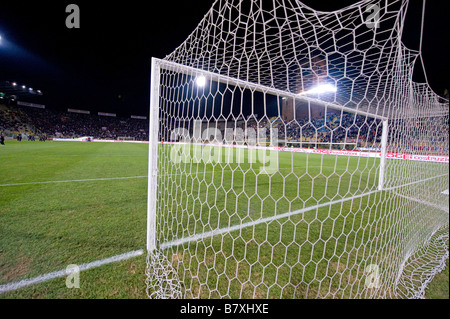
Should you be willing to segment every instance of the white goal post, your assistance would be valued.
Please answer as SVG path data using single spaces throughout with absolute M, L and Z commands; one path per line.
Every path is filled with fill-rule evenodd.
M 443 268 L 448 257 L 448 173 L 448 103 L 435 94 L 427 85 L 412 82 L 414 63 L 422 53 L 407 49 L 400 41 L 408 0 L 364 1 L 334 12 L 318 12 L 300 3 L 276 0 L 271 4 L 260 1 L 217 0 L 191 35 L 173 52 L 164 59 L 152 58 L 150 98 L 147 229 L 147 293 L 150 298 L 422 298 L 429 280 Z M 369 7 L 380 11 L 376 21 L 371 20 Z

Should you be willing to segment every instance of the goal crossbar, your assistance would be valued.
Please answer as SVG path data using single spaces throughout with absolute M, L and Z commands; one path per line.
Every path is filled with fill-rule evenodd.
M 344 106 L 299 94 L 295 94 L 291 92 L 285 91 L 260 84 L 256 84 L 251 82 L 242 80 L 224 75 L 184 65 L 174 62 L 155 58 L 151 58 L 159 67 L 166 70 L 188 75 L 193 76 L 203 76 L 212 81 L 223 84 L 236 86 L 241 88 L 272 95 L 310 103 L 332 109 L 355 114 L 380 120 L 388 120 L 388 117 L 365 111 Z

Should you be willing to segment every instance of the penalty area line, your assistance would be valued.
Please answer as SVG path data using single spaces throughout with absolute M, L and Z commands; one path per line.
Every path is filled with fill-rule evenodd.
M 102 178 L 88 179 L 70 180 L 50 181 L 32 182 L 18 183 L 4 184 L 0 184 L 0 187 L 16 186 L 27 185 L 42 184 L 61 183 L 80 182 L 101 181 L 116 180 L 133 179 L 142 178 L 146 178 L 149 176 L 133 176 L 129 177 L 120 177 Z
M 104 178 L 82 179 L 69 180 L 49 181 L 44 181 L 28 182 L 18 183 L 0 184 L 0 187 L 20 186 L 27 185 L 47 184 L 60 183 L 83 182 L 103 181 L 116 180 L 138 179 L 141 178 L 148 178 L 148 174 L 144 176 L 139 176 L 117 177 Z M 183 172 L 171 174 L 162 174 L 163 177 L 168 176 L 181 176 L 181 175 L 185 176 L 206 174 L 223 172 L 225 171 L 222 167 L 222 170 L 212 171 Z M 295 166 L 293 167 L 283 167 L 277 170 L 286 170 L 300 168 L 304 168 Z M 309 166 L 306 168 L 318 168 L 322 166 Z M 331 166 L 324 166 L 328 168 L 334 168 Z
M 65 269 L 59 271 L 48 273 L 40 276 L 6 284 L 0 286 L 0 294 L 7 292 L 14 291 L 20 288 L 44 282 L 50 280 L 62 277 L 68 276 L 72 272 Z M 125 260 L 142 255 L 144 250 L 140 250 L 132 251 L 124 254 L 118 255 L 104 259 L 85 264 L 77 265 L 79 270 L 82 271 L 90 269 L 95 268 L 108 264 Z

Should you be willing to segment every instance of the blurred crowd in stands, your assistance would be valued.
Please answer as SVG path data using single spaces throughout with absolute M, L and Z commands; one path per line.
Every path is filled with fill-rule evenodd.
M 0 133 L 7 136 L 18 137 L 30 140 L 44 140 L 48 138 L 68 138 L 91 137 L 95 139 L 125 139 L 141 141 L 148 140 L 149 119 L 138 119 L 104 116 L 67 112 L 36 108 L 25 106 L 8 107 L 0 104 Z M 294 145 L 298 143 L 311 143 L 322 144 L 323 148 L 327 144 L 354 144 L 355 147 L 378 148 L 381 142 L 382 124 L 380 120 L 351 113 L 331 113 L 315 118 L 302 118 L 285 122 L 279 117 L 266 117 L 256 118 L 252 116 L 245 119 L 241 117 L 232 123 L 228 122 L 214 123 L 207 121 L 203 123 L 203 129 L 209 126 L 215 126 L 220 130 L 223 138 L 225 137 L 225 127 L 242 129 L 243 133 L 247 129 L 252 129 L 256 132 L 264 127 L 269 135 L 271 127 L 277 129 L 277 139 L 283 143 Z M 395 120 L 390 123 L 388 145 L 392 151 L 430 151 L 434 153 L 448 152 L 448 117 L 437 117 L 435 118 Z
M 116 139 L 126 137 L 135 140 L 148 140 L 148 120 L 103 116 L 55 111 L 51 110 L 17 106 L 13 109 L 0 109 L 0 131 L 5 130 L 20 132 L 26 135 L 44 135 L 50 138 L 54 137 L 73 138 L 88 136 L 98 139 Z M 246 120 L 238 120 L 235 126 L 243 129 L 250 128 L 257 130 L 257 128 L 276 128 L 278 132 L 278 140 L 297 142 L 313 141 L 319 143 L 352 143 L 364 141 L 375 143 L 380 143 L 381 129 L 380 121 L 370 118 L 345 112 L 342 116 L 334 113 L 322 118 L 306 118 L 285 122 L 279 117 L 268 118 L 264 117 L 259 119 L 251 117 Z
M 322 116 L 317 118 L 302 118 L 290 121 L 284 121 L 279 117 L 275 117 L 258 121 L 255 119 L 251 118 L 239 126 L 243 129 L 248 128 L 256 129 L 259 128 L 272 128 L 277 129 L 278 139 L 293 142 L 303 142 L 332 143 L 348 143 L 365 142 L 375 144 L 381 142 L 381 136 L 382 126 L 380 121 L 372 118 L 350 113 L 343 113 L 343 115 L 333 113 L 326 116 Z
M 28 107 L 17 107 L 7 109 L 3 107 L 0 111 L 0 131 L 6 131 L 23 134 L 28 136 L 31 135 L 45 136 L 49 138 L 57 137 L 66 138 L 74 138 L 88 136 L 98 139 L 111 139 L 124 138 L 136 140 L 148 140 L 148 120 L 95 115 L 66 112 Z
M 24 121 L 23 121 L 21 115 L 16 113 L 18 112 L 16 111 L 7 109 L 6 107 L 1 107 L 0 105 L 0 132 L 4 131 L 5 130 L 16 132 L 24 132 L 22 133 L 30 132 L 28 124 Z

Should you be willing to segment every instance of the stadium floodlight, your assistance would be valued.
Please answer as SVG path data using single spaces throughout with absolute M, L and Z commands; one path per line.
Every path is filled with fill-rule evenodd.
M 337 91 L 337 89 L 334 85 L 330 84 L 322 84 L 304 92 L 301 92 L 300 95 L 307 94 L 321 94 L 335 92 Z
M 12 86 L 17 86 L 17 84 L 18 83 L 14 82 L 13 81 Z
M 26 89 L 26 86 L 24 85 L 22 85 L 22 89 Z
M 202 87 L 204 87 L 206 84 L 206 77 L 201 75 L 202 76 L 198 76 L 196 79 L 196 82 L 197 86 Z

